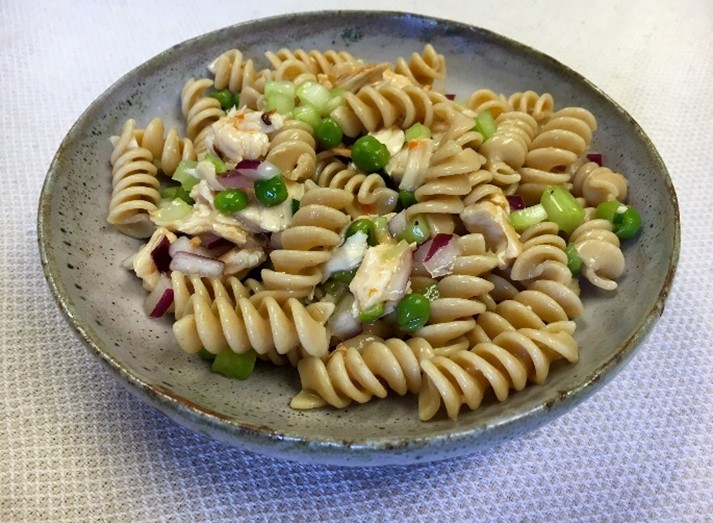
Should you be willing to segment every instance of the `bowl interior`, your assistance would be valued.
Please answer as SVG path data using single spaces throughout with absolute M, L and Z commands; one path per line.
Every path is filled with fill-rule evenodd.
M 637 124 L 620 108 L 580 76 L 550 58 L 490 32 L 452 22 L 399 13 L 337 12 L 278 17 L 227 28 L 177 45 L 124 76 L 89 107 L 65 138 L 49 171 L 40 202 L 39 232 L 43 262 L 50 286 L 66 316 L 88 346 L 136 392 L 176 420 L 230 442 L 272 454 L 323 461 L 366 463 L 396 455 L 395 462 L 434 459 L 465 452 L 532 428 L 558 414 L 593 391 L 597 382 L 605 381 L 633 351 L 662 310 L 678 254 L 678 211 L 671 181 L 657 153 Z M 142 244 L 118 233 L 105 222 L 110 194 L 109 137 L 119 133 L 126 118 L 134 118 L 144 127 L 152 117 L 162 116 L 169 125 L 183 126 L 179 103 L 180 90 L 187 78 L 208 76 L 207 64 L 222 52 L 233 47 L 267 67 L 263 52 L 284 47 L 310 49 L 344 49 L 368 61 L 390 60 L 421 50 L 427 41 L 447 57 L 447 90 L 463 98 L 479 87 L 505 93 L 529 90 L 552 93 L 557 108 L 576 105 L 587 107 L 599 121 L 592 148 L 603 152 L 607 165 L 629 176 L 631 202 L 641 213 L 644 225 L 640 238 L 624 246 L 628 268 L 616 292 L 605 292 L 584 286 L 585 315 L 577 322 L 581 359 L 576 365 L 556 365 L 544 386 L 530 386 L 501 404 L 489 404 L 473 412 L 463 412 L 457 421 L 439 420 L 423 423 L 418 420 L 415 397 L 383 399 L 341 410 L 292 411 L 287 404 L 300 387 L 294 370 L 261 365 L 248 382 L 232 381 L 211 373 L 205 363 L 182 352 L 173 340 L 170 320 L 149 320 L 141 310 L 145 294 L 138 279 L 118 265 Z

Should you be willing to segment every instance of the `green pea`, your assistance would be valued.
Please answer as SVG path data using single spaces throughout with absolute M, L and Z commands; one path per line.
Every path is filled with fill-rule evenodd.
M 370 220 L 365 218 L 361 218 L 351 223 L 348 227 L 345 233 L 345 237 L 349 237 L 358 232 L 362 232 L 367 235 L 367 240 L 369 244 L 373 246 L 375 244 L 374 237 L 374 223 Z
M 641 227 L 641 218 L 638 212 L 632 207 L 627 207 L 625 211 L 621 213 L 617 213 L 614 217 L 613 223 L 615 232 L 620 239 L 628 239 L 634 237 L 639 231 Z
M 417 203 L 414 192 L 403 190 L 399 190 L 398 197 L 402 208 L 407 208 Z
M 396 308 L 397 323 L 401 329 L 407 332 L 413 332 L 425 326 L 430 316 L 430 302 L 424 295 L 417 293 L 411 293 L 400 300 Z
M 343 131 L 337 122 L 331 118 L 328 117 L 323 119 L 315 129 L 315 136 L 320 145 L 326 148 L 330 148 L 338 146 L 342 142 L 343 136 Z
M 569 244 L 566 249 L 565 252 L 567 256 L 567 265 L 571 273 L 574 277 L 578 277 L 580 275 L 582 266 L 582 261 L 576 248 L 574 244 Z
M 399 236 L 400 239 L 404 239 L 406 242 L 420 244 L 429 239 L 430 235 L 430 230 L 424 216 L 416 215 L 413 219 L 408 221 L 404 231 Z
M 254 183 L 255 196 L 265 207 L 272 207 L 278 205 L 286 200 L 288 196 L 287 189 L 279 174 L 275 177 L 265 180 L 256 180 Z
M 357 271 L 357 268 L 349 270 L 344 270 L 333 272 L 330 278 L 337 282 L 348 285 L 353 279 Z
M 216 194 L 214 198 L 214 206 L 221 214 L 231 214 L 237 212 L 246 208 L 249 203 L 249 199 L 246 193 L 239 189 L 226 189 Z
M 375 321 L 381 317 L 384 313 L 384 308 L 383 303 L 379 303 L 368 309 L 359 313 L 358 320 L 362 323 L 371 323 Z
M 238 106 L 238 96 L 233 94 L 229 89 L 226 88 L 221 90 L 210 93 L 209 96 L 215 99 L 220 103 L 221 107 L 225 111 L 227 111 L 234 106 Z
M 390 159 L 390 154 L 385 145 L 380 142 L 374 137 L 369 135 L 365 135 L 358 139 L 354 144 L 351 151 L 352 155 L 352 159 L 358 168 L 367 173 L 372 173 L 384 168 Z
M 256 360 L 256 353 L 252 350 L 243 354 L 238 354 L 229 349 L 227 349 L 217 354 L 213 361 L 211 369 L 212 371 L 223 375 L 230 378 L 236 378 L 240 380 L 246 380 L 253 372 Z
M 291 209 L 293 214 L 297 213 L 300 207 L 300 201 L 296 199 L 292 199 L 291 202 Z

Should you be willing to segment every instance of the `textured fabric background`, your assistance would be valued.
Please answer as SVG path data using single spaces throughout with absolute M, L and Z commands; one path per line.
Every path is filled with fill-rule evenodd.
M 567 0 L 396 2 L 363 0 L 357 5 L 345 1 L 199 2 L 148 2 L 123 0 L 92 2 L 0 0 L 0 297 L 0 522 L 126 521 L 135 522 L 192 521 L 713 521 L 713 372 L 711 339 L 713 230 L 710 217 L 713 186 L 713 30 L 713 4 L 708 0 L 633 0 L 592 3 Z M 64 134 L 89 103 L 121 75 L 173 44 L 222 26 L 264 16 L 291 12 L 305 8 L 391 8 L 453 18 L 485 27 L 544 51 L 585 75 L 627 109 L 649 134 L 668 166 L 680 199 L 683 231 L 681 257 L 675 284 L 663 317 L 636 356 L 611 384 L 572 412 L 530 435 L 468 458 L 410 468 L 350 469 L 307 466 L 269 459 L 225 447 L 180 428 L 127 393 L 78 342 L 58 312 L 44 283 L 36 243 L 36 207 L 45 172 Z

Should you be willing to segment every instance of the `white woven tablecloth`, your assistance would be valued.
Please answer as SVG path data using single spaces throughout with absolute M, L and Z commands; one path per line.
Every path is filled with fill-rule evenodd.
M 478 1 L 360 1 L 186 2 L 101 1 L 91 2 L 0 0 L 0 257 L 0 522 L 39 521 L 314 521 L 713 521 L 713 349 L 711 340 L 713 229 L 711 217 L 713 183 L 713 4 L 710 0 L 578 2 L 574 0 Z M 665 313 L 639 352 L 611 384 L 576 409 L 532 434 L 470 457 L 411 468 L 368 469 L 308 466 L 261 457 L 218 444 L 179 427 L 132 396 L 106 372 L 73 335 L 52 300 L 40 268 L 35 229 L 37 201 L 46 170 L 63 136 L 89 103 L 120 76 L 171 45 L 224 25 L 307 8 L 397 9 L 454 19 L 485 27 L 535 47 L 581 72 L 629 111 L 656 144 L 668 167 L 680 200 L 683 232 L 680 265 Z

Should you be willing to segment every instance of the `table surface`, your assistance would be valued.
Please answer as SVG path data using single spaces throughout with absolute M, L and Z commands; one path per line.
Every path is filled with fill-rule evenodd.
M 177 42 L 233 23 L 304 9 L 305 2 L 283 1 L 244 3 L 215 0 L 211 2 L 144 2 L 128 0 L 91 2 L 3 0 L 0 6 L 0 166 L 5 184 L 0 192 L 0 220 L 8 225 L 0 246 L 0 521 L 338 521 L 474 521 L 713 521 L 713 371 L 711 341 L 713 229 L 710 225 L 710 193 L 713 189 L 713 95 L 713 4 L 709 0 L 577 2 L 572 0 L 395 2 L 361 1 L 357 8 L 402 10 L 463 21 L 498 32 L 547 53 L 583 74 L 629 111 L 651 138 L 667 164 L 679 197 L 682 222 L 682 250 L 676 279 L 664 314 L 635 357 L 611 383 L 574 410 L 531 434 L 468 457 L 413 467 L 370 469 L 313 466 L 271 459 L 224 446 L 183 429 L 139 401 L 112 378 L 76 338 L 53 302 L 42 274 L 36 242 L 36 207 L 45 173 L 62 138 L 87 105 L 123 74 Z M 355 8 L 351 2 L 314 0 L 308 9 Z

